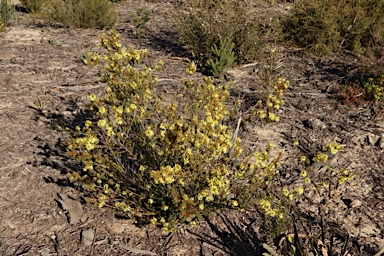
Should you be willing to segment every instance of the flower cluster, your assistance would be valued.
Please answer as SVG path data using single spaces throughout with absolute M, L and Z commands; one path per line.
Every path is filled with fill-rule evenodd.
M 273 91 L 272 93 L 267 95 L 267 99 L 265 100 L 259 100 L 257 103 L 257 110 L 252 114 L 254 115 L 258 115 L 261 119 L 265 119 L 268 122 L 279 122 L 280 118 L 276 114 L 276 113 L 284 103 L 284 100 L 282 99 L 284 92 L 288 89 L 290 82 L 284 78 L 282 77 L 281 77 L 274 83 L 273 87 Z
M 364 90 L 367 97 L 367 98 L 372 99 L 378 101 L 382 101 L 384 98 L 384 75 L 383 75 L 373 78 L 372 77 L 368 79 L 367 80 L 363 85 Z
M 322 150 L 315 153 L 312 157 L 302 156 L 300 158 L 300 162 L 304 163 L 304 168 L 300 172 L 300 176 L 303 180 L 305 184 L 309 184 L 313 183 L 319 188 L 324 188 L 329 186 L 329 180 L 335 179 L 340 184 L 345 182 L 354 178 L 354 174 L 344 169 L 340 171 L 329 166 L 325 167 L 325 172 L 321 173 L 318 173 L 318 170 L 313 170 L 313 163 L 320 162 L 326 164 L 329 162 L 329 158 L 331 155 L 335 155 L 345 148 L 340 144 L 336 142 L 332 142 L 322 147 Z M 304 193 L 305 186 L 300 186 L 296 189 L 294 197 L 303 193 Z M 299 141 L 295 141 L 293 145 L 299 145 Z M 283 195 L 287 193 L 284 189 Z

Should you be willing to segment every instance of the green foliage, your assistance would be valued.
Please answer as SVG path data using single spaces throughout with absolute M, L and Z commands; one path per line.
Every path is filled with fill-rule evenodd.
M 5 31 L 6 26 L 10 25 L 10 22 L 14 15 L 14 6 L 12 5 L 10 0 L 1 0 L 0 5 L 0 32 Z
M 269 4 L 259 1 L 235 0 L 218 1 L 214 0 L 190 0 L 184 1 L 184 8 L 178 13 L 177 22 L 177 27 L 179 36 L 182 42 L 194 57 L 198 61 L 203 64 L 208 60 L 213 58 L 213 54 L 211 49 L 214 44 L 219 45 L 222 38 L 234 43 L 233 51 L 238 63 L 244 63 L 253 61 L 259 56 L 259 52 L 267 41 L 274 40 L 277 36 L 275 22 L 276 14 L 262 7 Z M 259 10 L 263 8 L 263 12 L 257 10 L 254 5 L 258 5 Z
M 363 83 L 363 86 L 365 94 L 366 97 L 371 100 L 381 101 L 384 100 L 384 75 L 380 75 L 382 76 L 372 77 L 368 78 L 366 82 Z
M 384 0 L 332 0 L 326 1 L 306 0 L 295 1 L 295 5 L 290 11 L 290 15 L 283 20 L 283 29 L 286 39 L 290 40 L 296 44 L 305 48 L 311 52 L 318 55 L 323 55 L 343 48 L 359 54 L 363 54 L 370 57 L 381 58 L 384 54 L 383 48 L 384 44 L 384 16 L 382 12 L 384 8 Z
M 47 0 L 21 0 L 22 5 L 25 7 L 28 12 L 32 13 L 36 13 L 42 10 L 43 8 L 48 2 Z
M 138 37 L 140 37 L 144 28 L 146 24 L 150 19 L 150 13 L 151 13 L 149 9 L 145 7 L 141 7 L 136 9 L 134 14 L 132 14 L 132 20 L 135 24 L 135 28 L 134 35 Z
M 115 23 L 117 18 L 117 13 L 114 8 L 113 4 L 108 0 L 52 0 L 47 7 L 43 11 L 43 16 L 48 19 L 63 23 L 71 27 L 82 28 L 108 28 L 112 27 Z
M 228 68 L 231 67 L 234 62 L 235 62 L 236 58 L 233 51 L 235 44 L 227 39 L 220 39 L 220 43 L 219 47 L 215 44 L 213 45 L 211 49 L 214 57 L 208 61 L 208 64 L 213 75 L 217 78 L 221 77 Z

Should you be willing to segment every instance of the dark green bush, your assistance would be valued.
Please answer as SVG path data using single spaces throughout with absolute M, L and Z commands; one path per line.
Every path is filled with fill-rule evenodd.
M 285 38 L 317 55 L 322 55 L 342 49 L 346 49 L 369 57 L 379 58 L 384 55 L 384 0 L 329 0 L 325 1 L 311 0 L 297 0 L 290 13 L 282 22 Z
M 222 76 L 225 71 L 233 64 L 236 59 L 236 58 L 233 51 L 234 46 L 233 42 L 229 43 L 228 40 L 224 39 L 220 40 L 220 44 L 219 46 L 215 44 L 213 45 L 211 49 L 213 54 L 214 54 L 214 58 L 209 60 L 208 59 L 208 64 L 210 67 L 211 72 L 214 76 L 218 78 Z
M 44 12 L 44 16 L 55 21 L 61 22 L 71 27 L 82 28 L 108 28 L 112 27 L 115 23 L 117 18 L 117 14 L 112 4 L 109 0 L 52 0 L 48 8 Z
M 48 1 L 46 0 L 21 0 L 22 5 L 26 8 L 27 11 L 32 13 L 39 12 Z

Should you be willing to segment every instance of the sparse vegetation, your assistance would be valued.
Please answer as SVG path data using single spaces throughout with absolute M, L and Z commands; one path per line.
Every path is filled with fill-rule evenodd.
M 285 234 L 279 239 L 278 244 L 279 251 L 283 251 L 281 255 L 292 256 L 300 255 L 315 256 L 348 256 L 350 248 L 349 241 L 349 237 L 345 237 L 343 241 L 336 245 L 335 242 L 335 231 L 330 228 L 326 228 L 322 219 L 318 228 L 319 229 L 318 233 L 302 222 L 302 217 L 293 214 L 291 220 L 294 226 L 294 232 L 290 234 Z M 279 256 L 279 254 L 268 245 L 264 244 L 263 246 L 269 253 L 263 253 L 263 256 Z M 303 233 L 301 233 L 299 228 L 303 229 Z
M 257 59 L 266 42 L 276 40 L 276 19 L 278 15 L 266 11 L 260 12 L 255 12 L 254 5 L 257 4 L 261 7 L 269 4 L 262 1 L 247 1 L 243 0 L 239 1 L 235 0 L 220 1 L 192 0 L 184 2 L 184 10 L 180 11 L 177 18 L 178 30 L 181 41 L 199 63 L 205 65 L 206 61 L 215 57 L 211 49 L 215 44 L 220 46 L 220 40 L 226 40 L 229 45 L 234 44 L 233 50 L 237 63 L 244 63 L 251 62 Z
M 11 24 L 10 23 L 14 15 L 14 7 L 11 2 L 10 0 L 1 0 L 0 5 L 0 32 L 4 32 L 7 26 Z
M 150 11 L 148 8 L 144 7 L 140 7 L 135 10 L 135 11 L 136 12 L 131 15 L 131 20 L 133 21 L 135 25 L 135 29 L 134 34 L 135 36 L 140 37 L 142 33 L 145 26 L 150 19 Z
M 108 0 L 64 0 L 66 1 L 58 0 L 52 0 L 42 11 L 42 16 L 47 19 L 62 23 L 68 26 L 78 28 L 111 28 L 115 23 L 117 18 L 117 14 L 112 3 Z
M 283 28 L 286 39 L 290 40 L 294 43 L 305 48 L 316 55 L 323 55 L 332 52 L 337 52 L 341 49 L 345 49 L 374 58 L 381 58 L 384 54 L 383 45 L 384 47 L 384 18 L 382 11 L 384 8 L 384 1 L 370 0 L 354 0 L 350 1 L 342 0 L 319 1 L 313 0 L 303 0 L 299 1 L 295 1 L 294 6 L 290 11 L 290 15 L 283 20 Z
M 22 5 L 25 7 L 28 12 L 32 13 L 36 13 L 40 12 L 43 8 L 48 2 L 47 0 L 21 0 Z

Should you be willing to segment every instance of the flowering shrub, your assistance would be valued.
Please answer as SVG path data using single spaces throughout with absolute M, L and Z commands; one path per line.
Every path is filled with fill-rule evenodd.
M 112 32 L 110 36 L 101 35 L 101 45 L 107 52 L 101 56 L 95 53 L 87 60 L 88 64 L 106 63 L 100 79 L 106 84 L 105 93 L 102 97 L 91 94 L 89 108 L 95 115 L 82 126 L 73 130 L 67 142 L 68 155 L 82 163 L 82 169 L 72 172 L 68 176 L 71 182 L 80 182 L 89 193 L 87 200 L 100 207 L 108 205 L 113 207 L 137 222 L 160 225 L 165 233 L 171 231 L 182 223 L 196 224 L 200 216 L 213 212 L 220 208 L 226 207 L 243 209 L 249 207 L 256 207 L 268 216 L 284 219 L 284 204 L 278 200 L 281 196 L 276 196 L 276 184 L 273 180 L 278 176 L 281 154 L 274 158 L 270 155 L 274 147 L 271 142 L 266 149 L 254 152 L 243 148 L 241 139 L 237 137 L 229 118 L 231 109 L 227 105 L 229 86 L 214 85 L 210 78 L 205 78 L 201 84 L 189 80 L 184 83 L 184 93 L 169 98 L 156 91 L 157 78 L 152 77 L 153 70 L 145 65 L 136 68 L 137 63 L 148 55 L 148 51 L 122 47 L 117 32 Z M 191 75 L 197 70 L 193 61 L 185 71 Z M 288 189 L 278 192 L 293 200 Z M 155 70 L 161 71 L 163 63 L 156 64 Z M 303 193 L 303 188 L 298 190 L 297 194 Z
M 76 127 L 67 145 L 68 154 L 82 163 L 84 169 L 70 173 L 69 177 L 72 182 L 79 181 L 94 195 L 88 200 L 99 206 L 112 205 L 135 220 L 161 225 L 164 231 L 172 230 L 176 224 L 186 222 L 194 224 L 199 216 L 213 211 L 221 207 L 246 207 L 257 201 L 260 208 L 270 215 L 283 217 L 281 211 L 273 207 L 269 197 L 265 192 L 271 181 L 277 174 L 276 168 L 279 164 L 279 158 L 271 160 L 270 153 L 273 146 L 244 158 L 240 138 L 236 138 L 228 123 L 229 110 L 226 101 L 229 95 L 229 88 L 224 86 L 215 86 L 210 78 L 205 78 L 203 84 L 196 84 L 189 80 L 184 83 L 184 93 L 165 100 L 155 89 L 157 79 L 152 77 L 152 69 L 144 65 L 140 69 L 135 67 L 136 63 L 148 54 L 148 50 L 125 49 L 120 45 L 117 33 L 113 32 L 110 36 L 102 35 L 101 46 L 107 50 L 105 56 L 93 55 L 89 61 L 96 64 L 104 60 L 106 64 L 101 80 L 106 83 L 105 96 L 101 97 L 91 94 L 89 108 L 95 115 L 94 119 L 86 121 L 84 127 Z M 192 63 L 186 71 L 191 74 L 196 70 L 196 66 Z M 155 69 L 161 69 L 162 62 Z

